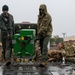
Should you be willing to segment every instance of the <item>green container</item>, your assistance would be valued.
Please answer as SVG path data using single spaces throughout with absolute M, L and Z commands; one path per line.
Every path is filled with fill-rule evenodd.
M 30 57 L 30 58 L 34 56 L 35 54 L 35 45 L 34 41 L 35 35 L 35 29 L 22 29 L 21 31 L 20 29 L 20 34 L 15 34 L 14 37 L 14 56 L 21 57 Z

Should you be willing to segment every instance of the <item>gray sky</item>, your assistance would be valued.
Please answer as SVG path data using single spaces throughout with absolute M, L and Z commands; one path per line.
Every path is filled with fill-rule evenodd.
M 66 36 L 74 36 L 75 34 L 75 7 L 74 9 L 75 5 L 75 0 L 0 0 L 0 13 L 2 13 L 2 6 L 5 4 L 9 6 L 9 13 L 11 13 L 14 17 L 15 23 L 19 22 L 19 23 L 24 21 L 28 21 L 32 23 L 37 23 L 37 17 L 39 10 L 38 12 L 40 4 L 46 4 L 47 6 L 48 13 L 52 16 L 53 33 L 53 35 L 58 35 L 62 37 L 62 33 L 66 33 Z

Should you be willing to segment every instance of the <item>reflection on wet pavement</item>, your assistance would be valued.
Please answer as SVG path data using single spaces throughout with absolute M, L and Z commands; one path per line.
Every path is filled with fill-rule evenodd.
M 66 65 L 68 64 L 63 65 L 59 64 L 61 65 L 56 65 L 50 64 L 50 67 L 49 65 L 48 70 L 50 70 L 53 75 L 74 75 L 74 71 L 75 73 L 74 68 L 75 65 L 74 64 L 72 65 Z
M 33 65 L 29 66 L 20 66 L 14 67 L 11 65 L 8 69 L 7 71 L 6 69 L 6 73 L 8 71 L 9 74 L 10 75 L 14 75 L 12 74 L 17 75 L 75 75 L 75 64 L 66 64 L 62 65 L 61 63 L 49 63 L 48 62 L 47 67 L 41 68 L 42 67 L 37 67 Z M 8 75 L 8 74 L 4 73 L 5 74 L 2 74 L 3 69 L 2 71 L 2 67 L 0 67 L 0 75 Z M 11 69 L 11 72 L 10 71 Z M 9 72 L 10 72 L 10 73 L 9 73 Z
M 2 67 L 0 67 L 0 75 L 2 75 Z

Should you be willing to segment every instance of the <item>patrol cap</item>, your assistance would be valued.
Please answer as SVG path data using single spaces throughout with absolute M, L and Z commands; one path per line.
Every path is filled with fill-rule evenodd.
M 2 8 L 2 11 L 8 11 L 9 9 L 10 8 L 6 5 L 5 4 Z

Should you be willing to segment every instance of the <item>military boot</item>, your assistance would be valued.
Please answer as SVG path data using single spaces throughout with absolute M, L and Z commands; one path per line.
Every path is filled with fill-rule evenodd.
M 42 63 L 41 61 L 39 66 L 42 67 L 46 67 L 46 63 L 47 64 L 44 60 Z

